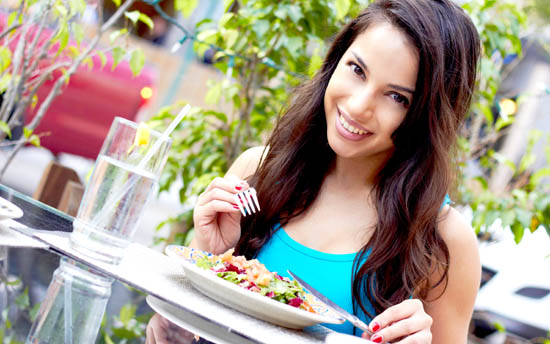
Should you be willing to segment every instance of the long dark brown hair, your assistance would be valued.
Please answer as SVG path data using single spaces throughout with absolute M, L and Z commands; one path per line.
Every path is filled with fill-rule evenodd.
M 325 177 L 333 165 L 336 156 L 328 144 L 324 105 L 325 90 L 334 71 L 342 56 L 358 35 L 362 33 L 373 23 L 388 22 L 403 32 L 418 51 L 419 68 L 413 101 L 403 122 L 392 135 L 395 151 L 378 175 L 374 192 L 378 217 L 373 235 L 360 251 L 354 262 L 352 291 L 355 313 L 360 309 L 371 316 L 364 305 L 366 296 L 377 313 L 414 295 L 425 301 L 430 290 L 443 282 L 446 287 L 449 258 L 448 248 L 436 230 L 440 209 L 453 179 L 451 156 L 459 128 L 469 107 L 474 89 L 480 46 L 479 36 L 474 25 L 462 9 L 450 0 L 381 0 L 373 3 L 342 29 L 336 36 L 318 73 L 298 89 L 286 112 L 279 120 L 267 143 L 268 151 L 263 162 L 249 181 L 257 190 L 263 210 L 254 216 L 242 218 L 242 235 L 235 251 L 253 258 L 273 234 L 273 227 L 278 221 L 283 226 L 308 208 L 317 196 Z M 437 272 L 441 278 L 433 282 L 431 278 Z

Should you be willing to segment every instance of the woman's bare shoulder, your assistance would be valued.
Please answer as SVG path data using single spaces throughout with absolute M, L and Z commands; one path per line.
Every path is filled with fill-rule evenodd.
M 264 146 L 256 146 L 248 149 L 241 154 L 234 162 L 230 168 L 227 172 L 228 174 L 232 174 L 244 179 L 254 174 L 256 170 L 261 163 L 266 154 L 268 149 Z
M 481 276 L 481 267 L 478 249 L 478 242 L 474 231 L 461 214 L 455 209 L 447 205 L 441 211 L 438 226 L 438 232 L 446 244 L 449 251 L 448 282 L 441 284 L 429 293 L 436 299 L 425 304 L 426 311 L 432 316 L 433 320 L 432 328 L 433 342 L 444 342 L 449 338 L 455 338 L 457 343 L 465 343 L 468 331 L 468 327 L 473 310 Z M 436 273 L 435 280 L 440 276 Z
M 438 231 L 441 236 L 447 245 L 456 248 L 464 248 L 477 249 L 477 240 L 475 232 L 472 228 L 466 221 L 462 214 L 456 209 L 448 205 L 446 205 L 440 213 L 440 220 L 438 226 Z

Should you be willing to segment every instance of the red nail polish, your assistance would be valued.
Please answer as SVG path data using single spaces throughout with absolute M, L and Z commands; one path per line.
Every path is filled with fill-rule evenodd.
M 380 325 L 379 323 L 375 322 L 371 325 L 371 328 L 374 333 L 375 332 L 379 330 L 381 326 Z
M 242 186 L 235 186 L 236 191 L 237 190 L 241 190 L 242 188 Z
M 374 335 L 371 339 L 371 341 L 375 342 L 376 343 L 382 343 L 382 336 L 378 335 Z

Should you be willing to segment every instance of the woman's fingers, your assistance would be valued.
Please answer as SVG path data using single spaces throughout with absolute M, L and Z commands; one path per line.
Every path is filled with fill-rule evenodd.
M 243 191 L 249 187 L 247 182 L 238 178 L 234 175 L 228 174 L 225 178 L 217 177 L 209 184 L 205 190 L 205 194 L 211 190 L 216 188 L 224 190 L 228 192 L 235 193 Z
M 231 204 L 237 205 L 235 202 L 235 194 L 219 188 L 214 188 L 208 191 L 207 191 L 200 196 L 197 202 L 197 206 L 202 206 L 207 204 L 213 201 L 222 201 Z
M 429 333 L 431 338 L 430 328 L 432 323 L 432 319 L 429 315 L 425 313 L 422 302 L 417 299 L 409 299 L 387 309 L 376 317 L 373 320 L 369 326 L 374 333 L 370 340 L 378 343 L 395 340 L 404 337 L 406 338 L 415 335 L 412 340 L 427 336 L 421 332 L 425 331 Z M 425 343 L 423 341 L 419 343 Z
M 155 314 L 148 323 L 146 331 L 146 344 L 179 344 L 190 343 L 195 335 L 180 327 L 159 315 L 160 314 Z

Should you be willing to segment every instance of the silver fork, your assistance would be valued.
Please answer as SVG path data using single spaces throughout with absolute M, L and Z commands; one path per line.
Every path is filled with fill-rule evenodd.
M 239 208 L 243 216 L 247 216 L 260 211 L 260 207 L 257 196 L 256 190 L 254 188 L 250 188 L 242 192 L 235 194 L 235 201 Z

